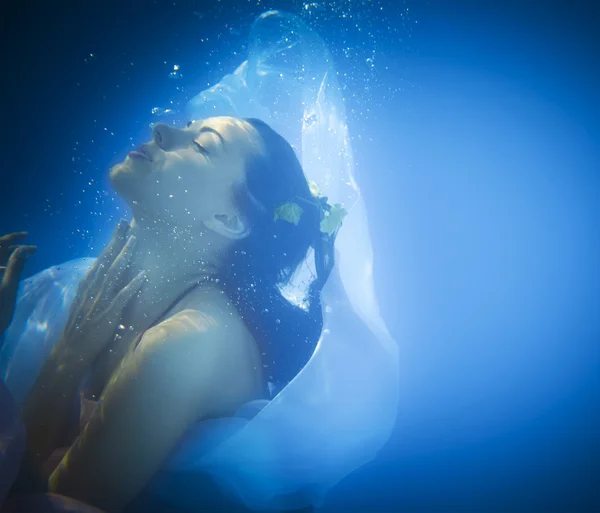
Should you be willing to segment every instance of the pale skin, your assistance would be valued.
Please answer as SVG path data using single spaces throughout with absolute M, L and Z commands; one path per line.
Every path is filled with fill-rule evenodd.
M 134 153 L 112 169 L 109 177 L 115 190 L 130 206 L 134 217 L 129 224 L 123 223 L 81 286 L 64 333 L 45 366 L 23 409 L 30 459 L 39 468 L 64 439 L 68 413 L 84 373 L 94 363 L 94 376 L 90 399 L 103 398 L 98 408 L 47 481 L 50 491 L 71 496 L 109 511 L 119 511 L 138 494 L 191 425 L 205 418 L 229 416 L 244 403 L 262 395 L 262 367 L 258 347 L 237 311 L 216 283 L 205 281 L 217 271 L 224 254 L 234 241 L 251 234 L 238 216 L 232 193 L 234 185 L 243 182 L 247 157 L 263 150 L 259 136 L 247 122 L 221 116 L 194 123 L 183 129 L 155 124 L 152 140 L 141 148 L 146 157 Z M 164 321 L 148 329 L 182 293 L 196 283 L 201 283 L 171 309 Z M 120 340 L 114 341 L 114 326 L 128 326 Z M 138 345 L 133 343 L 146 330 Z
M 35 252 L 37 247 L 29 245 L 21 245 L 27 235 L 26 231 L 8 234 L 0 237 L 0 336 L 4 333 L 10 324 L 13 316 L 19 281 L 19 279 L 27 258 Z

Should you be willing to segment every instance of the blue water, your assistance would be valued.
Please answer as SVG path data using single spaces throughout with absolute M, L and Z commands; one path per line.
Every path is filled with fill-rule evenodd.
M 345 91 L 359 182 L 366 200 L 375 254 L 374 275 L 383 315 L 400 347 L 402 370 L 398 427 L 377 460 L 347 478 L 331 492 L 324 511 L 383 512 L 600 512 L 600 494 L 593 489 L 600 480 L 600 115 L 596 70 L 600 49 L 594 40 L 595 8 L 580 1 L 541 7 L 538 2 L 394 1 L 278 2 L 160 2 L 118 8 L 111 2 L 66 7 L 27 1 L 11 6 L 0 21 L 3 57 L 2 167 L 0 233 L 26 229 L 39 251 L 28 263 L 27 275 L 74 257 L 95 255 L 125 208 L 108 189 L 107 169 L 128 151 L 148 137 L 153 107 L 165 107 L 218 81 L 244 59 L 247 30 L 257 14 L 274 7 L 300 14 L 331 46 Z

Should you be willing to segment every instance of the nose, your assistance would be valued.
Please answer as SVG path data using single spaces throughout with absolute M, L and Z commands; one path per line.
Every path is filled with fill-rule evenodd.
M 160 122 L 153 125 L 152 130 L 152 136 L 153 140 L 162 150 L 166 151 L 174 149 L 178 145 L 178 141 L 181 139 L 180 134 L 182 131 L 176 128 Z

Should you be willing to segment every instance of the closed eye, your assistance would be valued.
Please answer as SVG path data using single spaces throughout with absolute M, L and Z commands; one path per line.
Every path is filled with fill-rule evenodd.
M 196 141 L 193 141 L 193 143 L 196 147 L 199 152 L 206 156 L 206 155 L 210 154 L 209 153 L 201 144 Z

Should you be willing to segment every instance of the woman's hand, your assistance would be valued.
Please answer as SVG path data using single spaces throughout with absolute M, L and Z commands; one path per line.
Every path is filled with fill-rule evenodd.
M 27 237 L 27 232 L 17 232 L 0 237 L 0 337 L 8 327 L 13 317 L 18 287 L 19 279 L 25 263 L 28 257 L 38 249 L 34 246 L 16 245 Z
M 84 370 L 88 368 L 104 348 L 113 341 L 123 310 L 134 296 L 139 292 L 145 280 L 145 272 L 141 272 L 128 283 L 126 283 L 127 270 L 134 250 L 136 241 L 135 236 L 129 234 L 129 225 L 125 220 L 121 220 L 110 242 L 80 283 L 69 314 L 61 339 L 54 348 L 53 355 L 60 368 Z
M 124 308 L 141 288 L 145 278 L 143 271 L 127 284 L 127 270 L 135 245 L 135 237 L 128 234 L 129 224 L 122 220 L 116 230 L 111 241 L 80 283 L 62 335 L 44 365 L 36 382 L 23 406 L 22 415 L 27 435 L 27 467 L 33 472 L 40 471 L 43 463 L 60 444 L 69 426 L 73 403 L 85 372 L 103 349 L 112 342 Z

